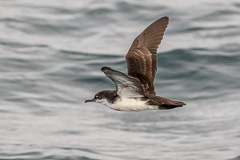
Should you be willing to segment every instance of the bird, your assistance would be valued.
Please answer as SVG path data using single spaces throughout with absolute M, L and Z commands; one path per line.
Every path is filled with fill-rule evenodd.
M 126 74 L 108 67 L 102 67 L 101 70 L 105 75 L 113 81 L 116 86 L 116 90 L 104 90 L 99 92 L 90 100 L 86 100 L 85 103 L 92 102 L 101 103 L 105 105 L 114 110 L 121 111 L 132 111 L 155 110 L 165 110 L 183 106 L 186 105 L 184 102 L 179 101 L 175 101 L 165 98 L 156 95 L 154 86 L 154 82 L 157 71 L 157 50 L 163 38 L 163 36 L 169 22 L 169 17 L 165 16 L 158 19 L 147 27 L 141 34 L 136 37 L 131 46 L 125 58 L 127 63 L 128 74 Z

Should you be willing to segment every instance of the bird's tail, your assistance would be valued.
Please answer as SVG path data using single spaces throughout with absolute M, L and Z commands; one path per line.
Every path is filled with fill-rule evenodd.
M 172 109 L 178 107 L 182 107 L 183 105 L 187 105 L 183 102 L 177 101 L 171 101 L 171 103 L 167 103 L 160 106 L 159 105 L 159 109 Z
M 185 102 L 175 101 L 174 101 L 167 99 L 164 98 L 164 101 L 165 103 L 159 106 L 159 109 L 172 109 L 177 107 L 181 107 L 187 104 L 183 103 Z
M 158 96 L 153 96 L 152 98 L 151 96 L 148 103 L 151 105 L 157 105 L 158 107 L 158 109 L 172 109 L 178 107 L 182 107 L 183 105 L 187 105 L 183 102 L 178 101 L 174 101 L 169 99 Z

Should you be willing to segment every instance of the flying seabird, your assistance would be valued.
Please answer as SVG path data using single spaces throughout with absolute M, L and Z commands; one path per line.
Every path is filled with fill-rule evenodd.
M 114 82 L 116 86 L 116 90 L 107 90 L 101 91 L 96 94 L 92 100 L 86 100 L 85 103 L 90 102 L 94 102 L 101 103 L 115 110 L 122 111 L 134 111 L 168 109 L 172 109 L 177 107 L 181 107 L 186 104 L 179 101 L 175 101 L 165 98 L 156 95 L 154 87 L 154 81 L 157 70 L 157 49 L 163 38 L 163 36 L 169 22 L 169 18 L 166 16 L 159 19 L 154 22 L 143 31 L 133 42 L 126 56 L 127 65 L 128 67 L 128 74 L 123 73 L 119 71 L 114 70 L 108 67 L 102 67 L 101 71 Z

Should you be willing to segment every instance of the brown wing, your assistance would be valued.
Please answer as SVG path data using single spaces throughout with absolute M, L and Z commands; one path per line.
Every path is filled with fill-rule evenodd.
M 163 37 L 164 33 L 169 21 L 169 17 L 162 17 L 154 22 L 143 31 L 133 42 L 131 47 L 128 52 L 126 56 L 126 59 L 128 67 L 128 75 L 137 78 L 143 83 L 146 94 L 155 95 L 154 86 L 153 84 L 157 70 L 157 49 Z

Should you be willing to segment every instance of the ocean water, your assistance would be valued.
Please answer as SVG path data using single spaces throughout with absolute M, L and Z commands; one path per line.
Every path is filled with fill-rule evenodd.
M 240 2 L 236 0 L 229 0 L 161 1 L 156 0 L 146 1 L 134 0 L 130 1 L 122 0 L 85 0 L 77 1 L 43 0 L 39 1 L 25 0 L 0 0 L 0 7 L 0 160 L 168 160 L 201 160 L 205 159 L 218 160 L 240 160 L 240 154 Z M 154 21 L 163 16 L 169 16 L 170 21 L 163 40 L 158 50 L 158 72 L 155 82 L 155 87 L 158 95 L 171 99 L 184 101 L 188 106 L 166 111 L 118 112 L 96 103 L 85 104 L 84 101 L 93 97 L 96 92 L 106 89 L 114 89 L 114 84 L 99 70 L 104 65 L 126 73 L 127 69 L 125 56 L 132 42 L 139 33 Z

